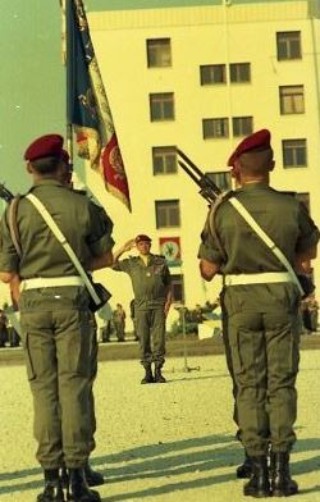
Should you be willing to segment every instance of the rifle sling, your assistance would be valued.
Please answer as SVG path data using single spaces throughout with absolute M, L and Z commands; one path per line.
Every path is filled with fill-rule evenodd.
M 11 238 L 16 251 L 19 257 L 21 258 L 22 254 L 20 243 L 17 221 L 18 204 L 19 204 L 20 197 L 21 196 L 17 195 L 11 201 L 9 205 L 8 214 L 8 221 L 10 233 Z
M 294 283 L 296 284 L 301 295 L 303 295 L 303 290 L 296 274 L 292 266 L 283 253 L 260 226 L 239 200 L 235 198 L 233 192 L 229 191 L 220 195 L 214 205 L 211 213 L 209 217 L 209 222 L 211 231 L 219 246 L 219 250 L 222 250 L 223 256 L 226 256 L 216 231 L 214 223 L 214 219 L 216 211 L 219 206 L 226 198 L 229 194 L 228 201 L 241 216 L 252 229 L 255 233 L 264 243 L 286 269 L 290 275 Z

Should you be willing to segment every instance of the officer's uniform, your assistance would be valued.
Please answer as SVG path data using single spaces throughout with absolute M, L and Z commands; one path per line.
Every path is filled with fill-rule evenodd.
M 170 286 L 170 273 L 164 257 L 160 255 L 149 254 L 147 264 L 145 264 L 141 257 L 131 257 L 119 261 L 113 266 L 113 270 L 126 272 L 131 277 L 135 300 L 135 325 L 140 343 L 141 364 L 145 367 L 149 366 L 153 361 L 156 367 L 161 368 L 165 360 L 165 323 L 166 319 L 164 311 L 168 290 Z
M 37 458 L 45 470 L 55 469 L 61 466 L 64 461 L 68 468 L 76 469 L 84 466 L 93 447 L 91 416 L 89 403 L 92 374 L 90 362 L 94 345 L 93 339 L 92 315 L 89 309 L 89 295 L 69 257 L 32 204 L 22 195 L 17 212 L 17 225 L 22 255 L 18 256 L 10 234 L 7 210 L 1 222 L 0 271 L 18 272 L 22 281 L 19 308 L 21 314 L 22 340 L 26 359 L 28 376 L 34 399 L 34 433 L 38 443 Z M 99 256 L 111 250 L 114 243 L 111 236 L 113 224 L 102 208 L 94 204 L 83 194 L 70 190 L 54 179 L 47 178 L 35 183 L 29 191 L 41 200 L 55 220 L 85 269 L 93 256 Z M 31 162 L 41 158 L 60 155 L 63 139 L 56 135 L 48 135 L 37 140 L 26 150 L 25 159 Z
M 296 419 L 297 396 L 295 386 L 299 360 L 299 313 L 300 294 L 296 285 L 292 282 L 285 268 L 255 232 L 244 220 L 226 198 L 209 216 L 202 235 L 199 258 L 218 264 L 224 277 L 224 286 L 221 296 L 225 316 L 224 327 L 230 350 L 229 369 L 235 380 L 238 418 L 244 446 L 251 457 L 266 456 L 270 440 L 273 452 L 289 452 L 295 440 L 293 425 Z M 293 265 L 297 253 L 305 251 L 317 244 L 319 237 L 319 232 L 302 205 L 292 196 L 274 190 L 264 183 L 249 183 L 235 191 L 234 197 L 240 201 Z M 237 149 L 237 155 L 264 147 L 265 135 L 257 134 L 242 143 L 242 149 Z

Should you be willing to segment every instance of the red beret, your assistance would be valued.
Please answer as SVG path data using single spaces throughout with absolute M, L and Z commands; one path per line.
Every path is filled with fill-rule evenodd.
M 57 134 L 48 134 L 50 135 L 45 135 L 38 138 L 30 144 L 26 150 L 24 155 L 24 159 L 31 162 L 41 158 L 48 157 L 55 157 L 59 158 L 62 154 L 63 141 L 64 141 L 63 137 Z
M 227 166 L 233 166 L 236 159 L 237 159 L 244 153 L 267 150 L 267 149 L 271 148 L 270 142 L 271 140 L 271 136 L 270 131 L 266 129 L 262 129 L 245 138 L 241 141 L 228 160 Z
M 139 235 L 135 238 L 136 245 L 137 244 L 141 242 L 150 242 L 153 240 L 150 237 L 144 234 L 141 234 Z

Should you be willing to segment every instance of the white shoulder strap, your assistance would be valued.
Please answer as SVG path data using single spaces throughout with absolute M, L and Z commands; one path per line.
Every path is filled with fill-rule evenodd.
M 85 271 L 73 250 L 58 226 L 42 202 L 33 194 L 29 193 L 26 197 L 34 206 L 47 224 L 50 229 L 60 243 L 63 247 L 66 252 L 82 278 L 94 302 L 98 305 L 101 302 L 94 288 Z
M 293 281 L 297 286 L 301 295 L 304 295 L 304 292 L 302 288 L 298 278 L 295 272 L 287 258 L 255 220 L 239 200 L 234 197 L 230 197 L 228 200 L 243 218 L 254 231 L 274 254 L 278 259 L 286 268 L 291 276 Z

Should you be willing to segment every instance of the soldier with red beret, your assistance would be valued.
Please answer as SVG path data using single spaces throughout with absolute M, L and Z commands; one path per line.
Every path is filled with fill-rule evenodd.
M 252 467 L 251 478 L 244 488 L 244 494 L 252 497 L 287 496 L 298 493 L 298 486 L 291 478 L 289 470 L 289 454 L 296 438 L 293 426 L 296 419 L 297 405 L 297 395 L 295 386 L 299 359 L 299 306 L 301 294 L 293 269 L 316 257 L 320 233 L 304 207 L 292 194 L 282 193 L 269 187 L 269 176 L 275 165 L 271 143 L 271 134 L 267 129 L 263 129 L 243 139 L 227 161 L 240 187 L 209 211 L 198 255 L 200 259 L 200 273 L 205 280 L 211 281 L 217 273 L 223 274 L 224 284 L 221 294 L 221 302 L 225 314 L 224 325 L 229 369 L 233 376 L 238 422 L 241 438 Z M 251 226 L 238 210 L 239 206 L 244 207 L 258 225 L 258 229 Z M 263 239 L 264 232 L 275 247 L 280 250 L 285 259 L 281 261 Z M 268 462 L 270 454 L 271 481 L 269 481 Z
M 25 355 L 28 377 L 34 401 L 34 431 L 38 446 L 36 457 L 44 470 L 45 485 L 43 493 L 38 495 L 37 502 L 61 502 L 65 500 L 59 475 L 60 468 L 65 464 L 68 469 L 70 481 L 70 497 L 76 501 L 95 502 L 101 500 L 98 492 L 89 489 L 85 474 L 85 470 L 92 447 L 92 410 L 90 406 L 90 395 L 92 384 L 91 353 L 93 330 L 91 325 L 92 313 L 89 309 L 90 296 L 74 264 L 43 218 L 27 197 L 31 193 L 39 199 L 54 219 L 84 269 L 90 271 L 113 265 L 112 248 L 114 244 L 112 237 L 113 223 L 102 208 L 96 205 L 83 193 L 70 190 L 66 177 L 67 154 L 63 148 L 63 136 L 56 134 L 49 134 L 36 139 L 25 151 L 26 167 L 33 180 L 33 184 L 27 195 L 19 198 L 15 211 L 15 221 L 10 223 L 10 206 L 5 212 L 0 225 L 0 281 L 9 282 L 18 276 L 21 282 L 18 300 L 22 332 L 21 336 Z
M 134 295 L 135 317 L 135 326 L 140 345 L 141 363 L 145 370 L 145 375 L 141 382 L 142 384 L 157 383 L 162 383 L 166 381 L 161 371 L 165 361 L 165 322 L 172 300 L 170 272 L 164 257 L 150 253 L 151 245 L 151 238 L 144 234 L 140 234 L 128 241 L 114 254 L 114 261 L 113 270 L 126 272 L 131 277 Z M 139 256 L 130 256 L 123 260 L 118 260 L 123 253 L 129 251 L 134 248 L 138 250 Z M 152 362 L 155 366 L 154 375 L 152 371 Z

